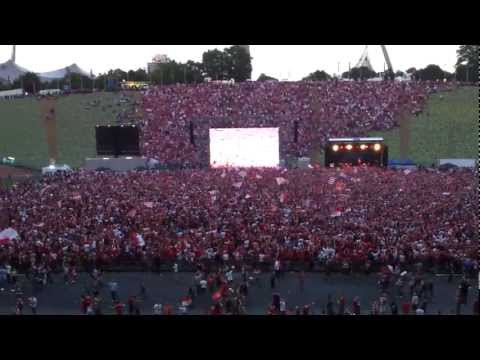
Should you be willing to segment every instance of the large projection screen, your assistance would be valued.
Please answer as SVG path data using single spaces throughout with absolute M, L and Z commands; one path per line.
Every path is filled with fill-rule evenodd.
M 211 167 L 279 167 L 279 128 L 217 128 L 209 130 L 210 144 L 210 163 Z

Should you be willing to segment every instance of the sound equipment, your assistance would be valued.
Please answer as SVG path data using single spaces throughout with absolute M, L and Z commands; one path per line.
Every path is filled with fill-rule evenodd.
M 96 126 L 96 149 L 98 155 L 109 156 L 140 156 L 139 137 L 139 131 L 137 125 L 127 125 L 113 126 L 107 125 L 109 126 Z
M 193 145 L 195 145 L 194 132 L 194 126 L 192 121 L 190 121 L 189 125 L 190 139 L 190 143 Z

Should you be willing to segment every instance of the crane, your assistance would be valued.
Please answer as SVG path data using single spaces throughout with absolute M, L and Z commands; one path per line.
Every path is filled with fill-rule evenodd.
M 395 76 L 394 75 L 394 72 L 389 56 L 385 45 L 381 45 L 381 48 L 386 62 L 388 67 L 388 71 L 389 71 L 391 77 Z

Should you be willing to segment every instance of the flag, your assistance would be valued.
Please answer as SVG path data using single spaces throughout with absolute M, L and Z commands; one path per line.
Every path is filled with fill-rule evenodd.
M 330 177 L 328 181 L 328 184 L 333 185 L 335 182 L 335 178 L 334 177 Z
M 448 192 L 443 192 L 442 195 L 447 196 L 451 194 Z
M 243 170 L 238 173 L 240 177 L 241 176 L 242 178 L 246 177 L 247 173 L 247 172 Z
M 257 174 L 256 175 L 257 180 L 258 179 L 262 179 L 262 176 Z
M 411 173 L 412 171 L 410 169 L 406 169 L 403 171 L 405 175 L 407 175 Z
M 212 300 L 216 302 L 218 302 L 222 297 L 222 291 L 220 290 L 216 291 L 212 296 Z
M 73 192 L 72 199 L 75 200 L 81 200 L 81 194 L 77 192 L 75 192 L 74 194 Z
M 144 206 L 148 208 L 153 208 L 153 202 L 144 202 Z
M 279 186 L 284 184 L 288 183 L 288 179 L 287 181 L 286 179 L 282 177 L 278 177 L 277 176 L 276 181 Z
M 242 184 L 242 182 L 237 182 L 233 184 L 234 187 L 238 189 L 241 188 Z
M 251 197 L 248 193 L 245 197 L 245 199 L 247 199 L 251 198 Z
M 134 217 L 136 214 L 136 209 L 131 209 L 127 214 L 128 217 Z
M 285 192 L 284 192 L 280 194 L 279 199 L 281 203 L 283 203 L 287 200 L 287 196 Z

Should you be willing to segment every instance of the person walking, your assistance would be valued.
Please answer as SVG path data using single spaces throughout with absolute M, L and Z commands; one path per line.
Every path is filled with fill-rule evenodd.
M 270 277 L 270 283 L 271 289 L 275 289 L 276 282 L 275 273 L 272 273 Z
M 32 315 L 36 315 L 37 313 L 37 308 L 38 302 L 36 297 L 32 295 L 29 299 L 29 305 L 31 309 L 32 313 Z

